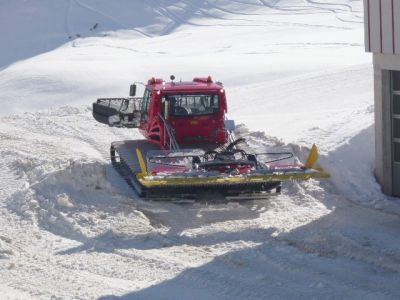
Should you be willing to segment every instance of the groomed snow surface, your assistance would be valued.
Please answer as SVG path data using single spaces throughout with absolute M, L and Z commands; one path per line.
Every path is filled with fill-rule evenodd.
M 134 1 L 78 0 L 17 0 L 0 3 L 0 212 L 0 299 L 356 299 L 400 299 L 400 210 L 397 200 L 384 196 L 374 178 L 373 85 L 371 55 L 364 53 L 362 0 L 173 0 Z M 247 137 L 249 144 L 260 151 L 272 146 L 287 145 L 303 160 L 312 142 L 318 143 L 321 153 L 320 164 L 333 175 L 329 180 L 285 184 L 282 194 L 266 200 L 226 203 L 212 197 L 200 202 L 183 204 L 145 201 L 135 196 L 109 164 L 108 149 L 111 141 L 142 138 L 135 129 L 110 128 L 95 122 L 91 115 L 91 103 L 98 97 L 126 96 L 129 84 L 154 76 L 167 78 L 171 74 L 183 79 L 211 75 L 224 82 L 229 99 L 229 115 L 240 125 L 236 133 Z

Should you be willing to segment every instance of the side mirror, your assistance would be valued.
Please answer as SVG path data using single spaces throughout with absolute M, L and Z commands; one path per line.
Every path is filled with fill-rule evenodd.
M 133 97 L 136 95 L 136 84 L 133 84 L 130 86 L 130 90 L 129 94 L 132 98 Z

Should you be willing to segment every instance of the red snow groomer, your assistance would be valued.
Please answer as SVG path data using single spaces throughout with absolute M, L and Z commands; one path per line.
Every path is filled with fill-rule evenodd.
M 173 75 L 170 82 L 155 78 L 150 79 L 145 86 L 143 97 L 136 97 L 136 84 L 131 85 L 129 98 L 102 98 L 93 103 L 93 116 L 98 122 L 117 127 L 138 128 L 146 140 L 133 140 L 113 142 L 110 149 L 111 161 L 115 168 L 139 196 L 157 199 L 196 198 L 202 193 L 216 192 L 232 199 L 249 199 L 266 197 L 272 189 L 280 193 L 282 181 L 295 180 L 306 180 L 312 178 L 325 178 L 330 175 L 315 166 L 318 157 L 317 148 L 313 145 L 306 164 L 298 164 L 292 152 L 253 153 L 243 138 L 234 139 L 234 121 L 226 119 L 227 103 L 225 90 L 221 82 L 213 82 L 212 77 L 196 78 L 188 82 L 175 82 Z

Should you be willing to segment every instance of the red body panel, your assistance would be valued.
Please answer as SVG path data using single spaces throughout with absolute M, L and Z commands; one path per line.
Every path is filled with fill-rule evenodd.
M 176 140 L 178 144 L 214 144 L 218 145 L 226 143 L 228 138 L 224 123 L 225 115 L 227 111 L 227 105 L 225 91 L 221 84 L 213 83 L 210 78 L 196 78 L 191 82 L 165 82 L 160 79 L 149 79 L 145 94 L 143 105 L 146 117 L 142 117 L 139 128 L 140 132 L 144 135 L 149 142 L 158 145 L 162 148 L 168 148 L 168 135 L 165 129 L 163 120 L 159 116 L 160 113 L 167 121 L 174 131 Z M 172 95 L 176 96 L 183 95 L 214 95 L 218 96 L 219 101 L 217 110 L 210 114 L 181 116 L 165 113 L 165 105 L 162 99 Z M 146 98 L 150 93 L 150 97 L 146 105 Z

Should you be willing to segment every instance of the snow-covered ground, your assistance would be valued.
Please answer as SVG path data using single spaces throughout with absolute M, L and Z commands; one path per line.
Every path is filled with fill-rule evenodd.
M 336 299 L 398 299 L 400 295 L 400 207 L 397 200 L 383 196 L 373 176 L 373 81 L 371 56 L 364 53 L 362 1 L 356 0 L 173 0 L 132 1 L 78 0 L 53 1 L 47 0 L 23 0 L 0 3 L 0 206 L 0 299 Z M 229 98 L 229 115 L 242 125 L 238 130 L 255 147 L 261 148 L 282 143 L 288 144 L 301 158 L 314 141 L 323 153 L 320 162 L 333 175 L 330 180 L 285 184 L 282 194 L 266 200 L 224 203 L 209 201 L 186 204 L 147 201 L 137 198 L 109 165 L 108 148 L 111 141 L 140 138 L 137 130 L 109 128 L 95 122 L 91 116 L 90 104 L 99 96 L 127 96 L 129 83 L 154 76 L 167 78 L 172 74 L 181 79 L 210 75 L 224 82 Z

